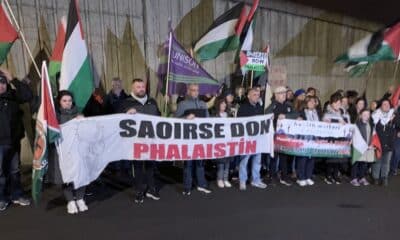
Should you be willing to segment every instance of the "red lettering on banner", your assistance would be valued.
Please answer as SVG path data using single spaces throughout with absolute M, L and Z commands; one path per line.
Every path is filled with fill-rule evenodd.
M 149 146 L 146 144 L 135 143 L 134 146 L 134 151 L 133 155 L 134 157 L 132 158 L 137 159 L 142 159 L 141 157 L 142 153 L 147 153 L 149 150 Z
M 236 147 L 238 143 L 236 142 L 228 142 L 227 144 L 229 147 L 229 155 L 231 155 L 231 156 L 235 155 L 235 147 Z
M 169 146 L 168 144 L 168 149 L 166 157 L 166 159 L 170 160 L 175 159 L 181 159 L 180 154 L 180 152 L 177 144 L 170 144 Z
M 255 141 L 247 141 L 246 144 L 246 154 L 252 154 L 256 153 L 257 146 L 257 142 Z
M 211 144 L 207 144 L 207 149 L 206 158 L 208 159 L 212 159 L 212 155 L 213 145 Z
M 215 153 L 214 153 L 216 158 L 220 158 L 225 156 L 226 154 L 225 148 L 225 144 L 221 143 L 217 143 L 219 144 L 215 144 Z
M 205 159 L 205 155 L 204 148 L 202 144 L 195 144 L 193 148 L 192 159 Z
M 191 159 L 189 155 L 188 157 L 188 145 L 182 145 L 181 148 L 182 155 L 182 159 L 186 159 L 190 160 Z
M 156 160 L 161 159 L 165 159 L 165 145 L 163 144 L 151 144 L 150 147 L 150 159 Z

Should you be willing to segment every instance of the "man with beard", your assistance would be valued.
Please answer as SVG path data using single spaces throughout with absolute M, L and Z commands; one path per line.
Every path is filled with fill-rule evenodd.
M 146 90 L 146 83 L 141 79 L 137 78 L 132 80 L 132 89 L 131 93 L 121 104 L 120 112 L 123 113 L 133 114 L 138 113 L 152 115 L 156 116 L 160 116 L 160 112 L 157 105 L 156 101 L 148 96 L 147 97 Z M 136 203 L 143 203 L 145 196 L 154 200 L 159 200 L 160 196 L 156 187 L 155 182 L 154 172 L 156 161 L 134 161 L 134 171 L 136 187 L 137 190 L 135 200 Z

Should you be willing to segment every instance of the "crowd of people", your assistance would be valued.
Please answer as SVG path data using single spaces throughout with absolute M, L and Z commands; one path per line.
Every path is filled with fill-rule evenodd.
M 248 186 L 264 189 L 269 185 L 281 185 L 289 187 L 296 184 L 302 187 L 314 185 L 316 180 L 320 175 L 326 184 L 343 184 L 346 178 L 350 184 L 356 187 L 371 185 L 388 186 L 390 176 L 397 174 L 400 157 L 400 110 L 390 100 L 394 88 L 391 88 L 381 99 L 368 103 L 365 96 L 360 96 L 358 92 L 338 90 L 332 94 L 327 102 L 323 104 L 317 93 L 317 89 L 311 87 L 294 91 L 285 85 L 274 88 L 271 103 L 265 106 L 265 89 L 261 86 L 256 86 L 246 89 L 240 86 L 235 89 L 222 88 L 216 96 L 199 96 L 199 85 L 190 83 L 187 87 L 187 96 L 178 98 L 175 106 L 171 107 L 173 117 L 189 119 L 211 117 L 226 118 L 243 117 L 270 114 L 274 114 L 274 127 L 279 119 L 294 119 L 306 121 L 321 121 L 331 123 L 354 124 L 370 147 L 355 164 L 351 164 L 350 158 L 319 158 L 289 155 L 282 153 L 275 153 L 273 158 L 267 154 L 259 154 L 231 157 L 209 161 L 201 160 L 183 161 L 183 183 L 182 194 L 189 197 L 194 189 L 208 195 L 212 192 L 206 177 L 207 166 L 216 169 L 216 187 L 221 188 L 229 188 L 235 185 L 243 192 Z M 23 137 L 22 115 L 19 105 L 35 98 L 29 87 L 29 82 L 12 79 L 8 71 L 1 71 L 0 76 L 0 149 L 0 210 L 5 210 L 10 202 L 25 206 L 30 204 L 30 200 L 23 194 L 20 177 L 20 142 Z M 139 113 L 160 116 L 161 114 L 156 100 L 147 95 L 145 82 L 141 79 L 133 79 L 130 93 L 124 91 L 121 78 L 113 78 L 111 91 L 104 95 L 96 89 L 81 114 L 75 106 L 73 94 L 68 91 L 60 91 L 55 101 L 57 118 L 61 124 L 75 118 L 121 113 L 132 114 Z M 147 198 L 155 200 L 161 199 L 155 175 L 159 163 L 153 161 L 121 161 L 110 164 L 107 168 L 116 171 L 124 171 L 134 175 L 135 202 L 141 204 Z M 67 203 L 67 213 L 74 214 L 88 210 L 85 200 L 85 187 L 75 189 L 73 184 L 62 182 L 56 148 L 50 145 L 49 154 L 49 166 L 45 181 L 61 186 Z M 373 131 L 376 131 L 382 146 L 382 157 L 375 161 L 375 148 L 371 145 Z

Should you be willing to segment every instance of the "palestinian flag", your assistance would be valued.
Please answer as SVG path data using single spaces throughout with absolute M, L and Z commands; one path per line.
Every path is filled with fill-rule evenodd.
M 239 3 L 216 19 L 205 34 L 195 43 L 193 48 L 197 59 L 200 61 L 214 59 L 218 56 L 223 52 L 234 50 L 238 49 L 240 45 L 240 37 L 244 26 L 246 21 L 246 8 L 244 3 Z
M 71 0 L 69 9 L 68 20 L 66 29 L 65 44 L 62 58 L 60 82 L 60 90 L 68 90 L 72 92 L 74 96 L 75 103 L 80 111 L 84 108 L 94 89 L 93 76 L 90 64 L 90 60 L 86 46 L 79 12 L 77 0 Z
M 364 139 L 362 136 L 358 127 L 354 127 L 354 132 L 352 142 L 352 164 L 353 164 L 358 161 L 359 161 L 362 156 L 368 149 L 368 144 Z
M 7 13 L 5 9 L 7 9 L 6 8 L 3 2 L 0 5 L 0 65 L 5 61 L 10 50 L 15 40 L 18 39 L 18 34 L 14 27 L 13 26 Z
M 392 95 L 391 99 L 390 100 L 393 107 L 394 108 L 396 108 L 398 104 L 400 96 L 400 86 L 398 86 L 396 90 Z
M 372 137 L 371 144 L 375 149 L 375 155 L 376 159 L 380 159 L 382 156 L 382 148 L 380 140 L 376 132 L 377 131 L 374 131 Z
M 50 144 L 56 142 L 60 135 L 60 128 L 57 120 L 52 96 L 51 95 L 51 88 L 45 60 L 42 64 L 41 77 L 42 75 L 41 84 L 41 102 L 38 113 L 36 123 L 36 134 L 34 146 L 32 181 L 32 197 L 35 203 L 39 202 L 43 179 L 43 177 L 47 171 L 48 161 L 48 148 Z
M 365 72 L 368 68 L 368 64 L 370 64 L 379 61 L 386 61 L 384 60 L 394 61 L 399 60 L 400 54 L 400 21 L 396 22 L 372 34 L 367 35 L 362 39 L 350 47 L 346 53 L 338 57 L 335 61 L 337 63 L 347 63 L 347 68 L 352 69 L 358 71 Z
M 353 149 L 352 147 L 353 152 L 352 157 L 352 164 L 353 164 L 359 160 L 362 156 L 368 149 L 369 146 L 362 136 L 357 126 L 353 129 L 355 130 L 353 136 L 352 143 Z M 371 143 L 370 145 L 375 148 L 375 158 L 376 160 L 381 158 L 382 156 L 382 149 L 380 141 L 378 136 L 375 130 L 374 129 L 371 139 Z
M 51 85 L 53 92 L 52 91 L 53 96 L 56 96 L 57 94 L 58 89 L 57 78 L 61 70 L 61 64 L 64 48 L 65 43 L 66 25 L 66 17 L 62 17 L 62 18 L 58 26 L 58 31 L 56 39 L 55 44 L 49 64 L 49 74 Z

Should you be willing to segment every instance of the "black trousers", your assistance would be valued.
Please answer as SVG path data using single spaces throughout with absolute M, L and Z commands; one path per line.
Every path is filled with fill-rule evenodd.
M 147 190 L 150 189 L 154 192 L 156 190 L 155 186 L 155 182 L 154 171 L 156 162 L 154 161 L 134 161 L 133 163 L 134 167 L 135 181 L 136 188 L 138 193 L 143 193 Z
M 86 187 L 81 187 L 75 190 L 73 186 L 73 184 L 63 184 L 63 186 L 62 186 L 65 199 L 69 202 L 75 200 L 81 200 L 84 198 L 85 192 Z
M 293 163 L 293 157 L 289 155 L 285 154 L 279 153 L 278 158 L 279 156 L 279 167 L 281 174 L 281 179 L 286 181 L 289 180 L 290 180 L 289 173 L 289 168 L 290 170 Z

